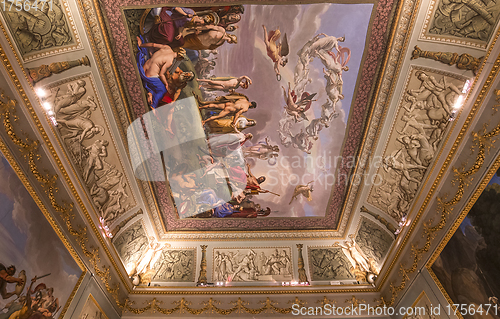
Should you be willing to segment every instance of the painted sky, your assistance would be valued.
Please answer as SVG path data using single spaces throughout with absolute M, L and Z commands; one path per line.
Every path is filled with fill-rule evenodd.
M 255 176 L 266 175 L 268 180 L 261 187 L 280 194 L 280 197 L 263 193 L 252 200 L 264 207 L 269 206 L 274 212 L 268 217 L 289 217 L 324 216 L 334 180 L 334 158 L 340 156 L 348 119 L 349 111 L 354 95 L 354 90 L 365 46 L 367 30 L 374 4 L 314 4 L 312 5 L 270 5 L 264 6 L 246 5 L 244 14 L 235 33 L 238 37 L 238 45 L 225 44 L 219 48 L 214 72 L 215 76 L 237 76 L 246 75 L 251 76 L 253 83 L 248 90 L 239 90 L 257 103 L 257 109 L 248 111 L 245 115 L 257 121 L 257 126 L 246 130 L 254 135 L 253 140 L 245 146 L 262 141 L 267 135 L 274 145 L 280 145 L 280 156 L 276 165 L 271 166 L 265 161 L 259 160 L 252 166 L 252 172 Z M 283 96 L 282 86 L 287 87 L 289 81 L 293 86 L 293 74 L 298 58 L 297 53 L 305 43 L 319 33 L 340 37 L 345 36 L 346 41 L 340 45 L 351 49 L 351 58 L 348 64 L 349 71 L 343 73 L 343 93 L 345 97 L 337 106 L 340 116 L 332 121 L 330 127 L 322 130 L 309 155 L 292 147 L 286 148 L 281 144 L 277 130 L 279 120 L 284 117 L 283 110 L 285 103 Z M 289 62 L 281 72 L 282 80 L 278 82 L 274 73 L 272 61 L 267 56 L 263 39 L 264 35 L 262 25 L 266 25 L 268 31 L 279 27 L 282 33 L 287 34 L 290 47 Z M 306 91 L 317 94 L 316 99 L 307 115 L 310 120 L 319 117 L 321 113 L 321 105 L 326 102 L 327 96 L 325 92 L 326 81 L 323 76 L 321 63 L 317 57 L 310 65 L 309 77 L 314 80 L 306 86 Z M 289 205 L 296 184 L 305 184 L 314 179 L 313 201 L 307 202 L 302 198 Z M 296 135 L 310 123 L 305 121 L 293 127 L 292 132 Z
M 82 272 L 54 231 L 13 170 L 3 156 L 0 155 L 0 202 L 0 262 L 6 266 L 13 265 L 17 268 L 16 277 L 21 270 L 25 270 L 28 280 L 26 287 L 30 286 L 28 281 L 35 276 L 50 275 L 36 282 L 35 285 L 42 283 L 54 288 L 54 296 L 58 298 L 61 306 L 65 304 Z M 15 298 L 15 296 L 6 300 L 0 299 L 0 308 L 2 308 L 9 302 Z M 8 284 L 7 291 L 11 292 L 14 288 L 15 284 Z

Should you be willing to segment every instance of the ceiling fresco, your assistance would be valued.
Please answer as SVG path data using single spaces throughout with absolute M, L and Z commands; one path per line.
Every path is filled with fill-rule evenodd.
M 130 48 L 126 54 L 133 62 L 134 78 L 130 72 L 125 73 L 131 96 L 137 100 L 132 110 L 138 118 L 127 130 L 132 163 L 137 177 L 153 182 L 160 205 L 164 227 L 170 230 L 229 228 L 281 229 L 336 228 L 340 214 L 340 202 L 323 200 L 333 194 L 343 197 L 349 184 L 349 171 L 357 164 L 354 156 L 362 137 L 362 124 L 369 108 L 359 103 L 369 92 L 354 93 L 359 81 L 374 83 L 375 72 L 360 72 L 367 57 L 377 62 L 383 57 L 381 49 L 368 50 L 366 45 L 374 20 L 374 4 L 358 4 L 270 5 L 249 5 L 210 8 L 196 7 L 189 8 L 161 7 L 146 9 L 127 8 L 123 11 Z M 375 23 L 385 25 L 387 21 L 378 19 Z M 340 174 L 336 173 L 339 167 L 345 170 Z M 119 58 L 125 57 L 122 51 L 117 54 Z

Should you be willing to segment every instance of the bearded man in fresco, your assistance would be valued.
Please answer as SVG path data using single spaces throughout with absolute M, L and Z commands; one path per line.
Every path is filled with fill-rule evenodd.
M 8 293 L 7 290 L 7 284 L 10 283 L 15 283 L 22 284 L 24 279 L 13 277 L 16 271 L 16 267 L 12 265 L 8 267 L 5 267 L 1 262 L 0 264 L 0 292 L 3 299 L 7 299 L 14 295 L 16 293 L 12 292 Z

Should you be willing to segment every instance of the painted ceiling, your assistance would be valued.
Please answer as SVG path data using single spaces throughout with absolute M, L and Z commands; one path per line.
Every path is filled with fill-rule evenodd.
M 350 181 L 338 179 L 337 166 L 347 174 L 355 165 L 355 153 L 361 144 L 363 129 L 358 125 L 366 120 L 369 107 L 359 102 L 367 98 L 370 91 L 355 92 L 356 86 L 375 83 L 376 72 L 360 72 L 363 59 L 380 63 L 384 52 L 381 47 L 367 48 L 367 39 L 373 43 L 378 35 L 369 28 L 370 22 L 386 30 L 388 22 L 376 18 L 374 4 L 319 4 L 314 5 L 258 6 L 243 6 L 244 13 L 235 13 L 241 20 L 234 24 L 238 44 L 227 43 L 212 50 L 187 50 L 187 59 L 180 64 L 184 71 L 194 70 L 197 78 L 190 81 L 173 106 L 154 101 L 146 106 L 148 93 L 153 92 L 149 79 L 137 77 L 144 70 L 143 53 L 150 54 L 143 48 L 139 51 L 137 36 L 145 43 L 151 43 L 153 28 L 148 24 L 163 11 L 178 19 L 173 7 L 146 9 L 127 8 L 123 13 L 126 23 L 110 25 L 111 32 L 123 35 L 130 49 L 117 52 L 117 58 L 132 71 L 124 74 L 133 103 L 131 113 L 145 120 L 146 134 L 140 132 L 141 121 L 136 120 L 127 131 L 133 165 L 141 178 L 156 182 L 150 171 L 157 173 L 149 149 L 158 150 L 157 158 L 166 165 L 167 183 L 152 183 L 161 209 L 160 217 L 164 228 L 174 230 L 199 229 L 337 229 L 340 218 L 341 205 Z M 212 78 L 233 77 L 237 79 L 246 75 L 251 83 L 247 89 L 240 88 L 237 92 L 256 102 L 257 107 L 240 116 L 253 122 L 240 133 L 226 126 L 226 134 L 222 135 L 220 125 L 229 125 L 231 118 L 206 122 L 204 132 L 200 122 L 212 116 L 209 108 L 198 116 L 196 108 L 203 106 L 189 97 L 197 96 L 208 101 L 230 93 L 214 90 Z M 218 206 L 209 204 L 204 198 L 209 189 L 214 190 L 215 197 L 226 202 L 236 198 L 253 189 L 243 204 L 252 209 L 258 204 L 262 212 L 251 215 L 228 211 L 206 212 Z M 282 34 L 272 41 L 286 47 L 288 63 L 276 73 L 272 59 L 267 54 L 266 43 L 276 29 Z M 182 165 L 186 166 L 182 175 L 187 183 L 191 181 L 197 185 L 188 190 L 176 181 Z M 237 146 L 241 134 L 251 134 L 252 138 Z M 249 176 L 266 178 L 262 184 L 257 185 Z M 144 145 L 145 134 L 155 146 Z M 168 118 L 169 111 L 173 113 L 171 122 L 157 118 Z M 303 97 L 302 110 L 296 111 L 297 105 Z M 178 44 L 166 41 L 175 49 Z M 158 114 L 149 113 L 153 106 Z M 149 177 L 141 170 L 149 170 Z
M 15 69 L 31 103 L 42 134 L 62 175 L 74 196 L 81 199 L 80 212 L 96 235 L 115 269 L 126 282 L 127 289 L 194 287 L 204 270 L 209 282 L 232 282 L 237 286 L 265 286 L 298 280 L 323 287 L 335 283 L 370 289 L 376 278 L 387 276 L 415 228 L 410 224 L 420 217 L 419 208 L 433 184 L 452 143 L 458 138 L 471 108 L 468 94 L 495 69 L 484 60 L 494 60 L 500 10 L 495 2 L 458 3 L 446 1 L 360 1 L 356 3 L 266 3 L 205 5 L 196 1 L 184 1 L 181 8 L 159 1 L 102 1 L 98 7 L 90 0 L 50 0 L 44 9 L 27 12 L 13 8 L 1 11 L 2 47 Z M 248 259 L 253 259 L 252 272 L 243 270 Z

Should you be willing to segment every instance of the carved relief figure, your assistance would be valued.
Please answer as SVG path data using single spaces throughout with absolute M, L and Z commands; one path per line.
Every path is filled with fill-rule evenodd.
M 374 222 L 364 217 L 361 220 L 361 224 L 356 236 L 355 241 L 358 245 L 366 257 L 373 258 L 376 263 L 380 264 L 384 258 L 390 247 L 392 243 L 394 238 L 391 234 L 386 231 L 375 222 Z
M 354 235 L 352 234 L 348 236 L 351 239 L 344 241 L 344 244 L 336 243 L 335 242 L 334 247 L 340 247 L 352 265 L 350 269 L 351 273 L 355 275 L 357 281 L 364 282 L 368 282 L 368 275 L 371 274 L 378 275 L 378 270 L 375 268 L 373 258 L 366 258 L 360 247 L 356 243 L 354 239 Z
M 311 248 L 309 251 L 309 263 L 311 270 L 312 281 L 340 280 L 347 279 L 353 279 L 354 275 L 350 273 L 351 265 L 349 261 L 339 248 Z
M 113 163 L 119 159 L 116 149 L 110 145 L 112 140 L 109 131 L 104 128 L 106 124 L 103 113 L 99 108 L 91 80 L 86 77 L 81 77 L 76 80 L 58 85 L 54 84 L 47 89 L 50 93 L 48 97 L 44 99 L 44 105 L 52 106 L 53 117 L 61 137 L 77 167 L 94 203 L 99 213 L 100 227 L 110 236 L 109 225 L 132 206 L 133 200 L 129 195 L 130 191 L 120 167 Z
M 38 52 L 77 44 L 60 0 L 52 0 L 50 6 L 48 2 L 38 2 L 38 10 L 32 9 L 27 11 L 25 10 L 19 10 L 1 11 L 5 18 L 12 35 L 22 56 L 26 56 Z
M 214 253 L 214 262 L 213 275 L 214 281 L 269 281 L 282 279 L 287 280 L 291 279 L 293 273 L 291 261 L 291 253 L 289 248 L 282 249 L 281 252 L 277 249 L 260 249 L 256 248 L 254 249 L 242 249 L 216 250 Z
M 114 238 L 113 243 L 127 271 L 127 273 L 131 273 L 133 271 L 133 267 L 137 262 L 148 245 L 148 239 L 144 229 L 140 220 L 139 220 L 126 229 L 120 233 Z
M 457 80 L 451 77 L 433 73 L 422 69 L 413 71 L 408 87 L 405 91 L 399 111 L 396 119 L 395 128 L 391 134 L 382 164 L 383 169 L 379 169 L 378 173 L 381 178 L 379 185 L 373 187 L 368 201 L 383 210 L 398 222 L 404 217 L 420 185 L 421 181 L 433 159 L 443 138 L 450 119 L 454 115 L 456 102 L 461 92 L 464 81 Z
M 163 249 L 160 257 L 153 266 L 154 275 L 151 276 L 151 281 L 172 282 L 183 282 L 194 281 L 195 269 L 195 249 L 189 249 L 182 250 L 172 249 Z
M 484 41 L 488 41 L 495 26 L 500 12 L 500 3 L 492 1 L 491 2 L 477 1 L 455 1 L 441 0 L 438 4 L 437 9 L 434 14 L 435 15 L 428 32 L 432 34 L 462 37 Z
M 147 283 L 151 282 L 150 276 L 153 271 L 153 267 L 160 257 L 162 253 L 161 252 L 165 246 L 156 241 L 154 237 L 150 237 L 148 246 L 143 251 L 142 249 L 141 254 L 137 261 L 128 268 L 127 271 L 128 274 L 133 280 L 134 285 L 139 282 L 142 283 Z
M 67 148 L 71 157 L 85 184 L 95 206 L 99 214 L 100 228 L 104 230 L 107 236 L 112 236 L 109 226 L 121 215 L 133 205 L 133 198 L 129 196 L 130 190 L 125 180 L 121 165 L 114 164 L 118 159 L 117 149 L 110 145 L 112 140 L 109 131 L 104 128 L 106 124 L 103 113 L 99 106 L 90 78 L 86 76 L 70 82 L 65 81 L 61 84 L 54 83 L 46 89 L 50 94 L 43 100 L 45 107 L 51 107 L 52 119 L 58 130 L 63 142 Z

